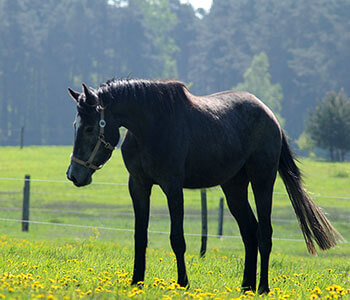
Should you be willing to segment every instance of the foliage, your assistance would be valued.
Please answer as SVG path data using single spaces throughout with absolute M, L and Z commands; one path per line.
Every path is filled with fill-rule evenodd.
M 269 61 L 266 53 L 263 52 L 258 55 L 254 56 L 250 66 L 245 72 L 243 76 L 244 81 L 236 85 L 233 89 L 237 90 L 246 91 L 250 92 L 256 96 L 266 104 L 274 113 L 277 117 L 281 125 L 283 125 L 284 121 L 280 114 L 282 108 L 281 103 L 283 98 L 282 89 L 280 84 L 272 84 L 270 80 L 271 76 L 269 72 Z
M 304 150 L 308 152 L 308 156 L 312 158 L 316 158 L 316 154 L 314 153 L 316 145 L 315 142 L 311 138 L 306 132 L 303 132 L 296 141 L 297 144 L 300 150 Z
M 302 133 L 307 109 L 313 109 L 317 100 L 330 90 L 348 89 L 350 62 L 348 58 L 350 39 L 348 32 L 350 21 L 347 13 L 350 9 L 350 0 L 329 1 L 275 0 L 268 1 L 248 0 L 215 0 L 209 13 L 196 13 L 190 5 L 183 4 L 178 0 L 65 0 L 61 1 L 21 0 L 0 0 L 0 145 L 14 145 L 18 143 L 21 126 L 25 126 L 25 144 L 71 144 L 71 125 L 74 115 L 74 105 L 68 100 L 67 87 L 79 89 L 82 81 L 94 87 L 112 77 L 174 78 L 193 84 L 190 90 L 196 94 L 206 94 L 230 89 L 241 81 L 244 73 L 249 67 L 254 56 L 263 52 L 269 57 L 271 80 L 280 84 L 283 89 L 283 106 L 280 113 L 285 119 L 285 127 L 291 137 L 297 137 Z
M 322 102 L 317 105 L 314 113 L 310 113 L 309 118 L 309 122 L 307 130 L 311 138 L 316 144 L 318 147 L 329 150 L 330 159 L 333 161 L 338 160 L 343 161 L 347 152 L 350 150 L 350 137 L 348 133 L 350 132 L 350 101 L 344 93 L 343 88 L 338 94 L 331 92 L 327 93 Z
M 283 88 L 284 98 L 282 115 L 286 118 L 285 127 L 291 137 L 298 137 L 303 129 L 307 109 L 315 106 L 316 99 L 321 98 L 328 90 L 336 90 L 343 86 L 347 90 L 349 86 L 349 78 L 346 74 L 350 66 L 350 60 L 347 61 L 350 37 L 347 33 L 350 25 L 350 20 L 345 12 L 350 10 L 350 4 L 349 0 L 331 1 L 311 1 L 293 0 L 281 1 L 275 0 L 269 1 L 219 0 L 213 1 L 213 5 L 208 15 L 203 18 L 201 23 L 202 27 L 196 41 L 196 53 L 193 57 L 190 71 L 194 91 L 203 94 L 228 89 L 240 81 L 243 74 L 250 64 L 252 57 L 258 53 L 265 52 L 270 60 L 271 67 L 270 71 L 272 76 Z

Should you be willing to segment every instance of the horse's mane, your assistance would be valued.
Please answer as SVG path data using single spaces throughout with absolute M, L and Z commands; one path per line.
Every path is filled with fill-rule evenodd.
M 153 105 L 160 109 L 168 111 L 172 111 L 174 107 L 180 104 L 191 105 L 190 99 L 187 97 L 186 93 L 187 89 L 184 83 L 177 81 L 170 80 L 168 81 L 158 81 L 139 79 L 111 79 L 105 83 L 101 84 L 97 92 L 98 97 L 100 98 L 103 106 L 107 106 L 114 103 L 112 101 L 130 101 L 130 98 L 139 103 L 147 103 L 147 105 Z

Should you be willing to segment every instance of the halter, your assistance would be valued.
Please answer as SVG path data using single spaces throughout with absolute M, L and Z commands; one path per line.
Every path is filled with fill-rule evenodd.
M 100 106 L 100 113 L 99 130 L 98 140 L 88 160 L 86 161 L 81 160 L 73 156 L 73 152 L 71 155 L 71 161 L 73 161 L 85 167 L 90 169 L 97 170 L 101 169 L 103 166 L 103 164 L 99 166 L 97 166 L 92 163 L 102 143 L 106 149 L 113 151 L 115 148 L 109 143 L 105 140 L 104 133 L 104 129 L 106 125 L 106 122 L 104 118 L 104 108 Z

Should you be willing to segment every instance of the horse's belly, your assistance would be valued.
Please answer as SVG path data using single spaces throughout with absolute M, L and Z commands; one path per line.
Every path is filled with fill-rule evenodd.
M 190 189 L 211 187 L 223 184 L 233 177 L 242 167 L 244 163 L 242 159 L 242 161 L 228 161 L 219 163 L 219 162 L 212 161 L 212 163 L 200 163 L 196 165 L 190 165 L 186 166 L 185 171 L 184 188 L 190 188 Z

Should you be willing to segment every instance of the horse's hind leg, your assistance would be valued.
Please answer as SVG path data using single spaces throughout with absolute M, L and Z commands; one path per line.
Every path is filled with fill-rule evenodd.
M 169 183 L 161 185 L 162 190 L 163 190 L 167 197 L 171 223 L 170 237 L 171 245 L 176 257 L 177 266 L 178 274 L 178 281 L 177 281 L 180 286 L 185 287 L 188 285 L 188 280 L 184 256 L 186 249 L 186 245 L 184 237 L 183 220 L 184 222 L 184 203 L 182 185 L 175 180 Z
M 227 203 L 230 211 L 237 221 L 244 244 L 245 248 L 245 263 L 242 287 L 243 291 L 250 290 L 255 291 L 256 287 L 257 251 L 258 253 L 257 229 L 258 227 L 256 219 L 249 204 L 247 191 L 249 180 L 243 168 L 234 178 L 222 186 L 223 191 L 226 197 Z
M 249 175 L 251 182 L 254 194 L 257 211 L 258 221 L 258 245 L 261 259 L 260 274 L 260 281 L 258 290 L 259 294 L 268 293 L 269 291 L 268 277 L 269 259 L 272 247 L 272 233 L 271 216 L 272 202 L 273 188 L 276 176 L 277 169 L 272 166 L 269 168 L 265 166 L 267 168 L 261 169 L 257 168 Z

